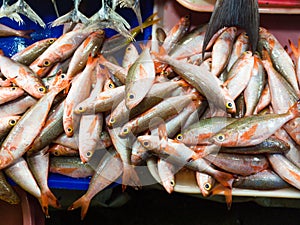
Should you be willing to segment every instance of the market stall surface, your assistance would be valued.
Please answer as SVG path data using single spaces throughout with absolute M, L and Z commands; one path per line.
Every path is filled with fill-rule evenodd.
M 70 224 L 74 225 L 81 224 L 87 224 L 92 225 L 96 224 L 109 225 L 157 225 L 212 225 L 216 224 L 221 225 L 280 225 L 286 224 L 291 225 L 299 225 L 300 201 L 292 199 L 258 198 L 252 198 L 260 203 L 250 201 L 248 202 L 239 202 L 252 199 L 250 198 L 243 198 L 233 197 L 234 201 L 230 210 L 228 210 L 224 202 L 218 202 L 178 193 L 169 194 L 163 190 L 151 189 L 145 189 L 137 191 L 129 188 L 126 192 L 122 193 L 120 188 L 118 187 L 111 192 L 107 193 L 114 200 L 110 200 L 100 206 L 99 202 L 90 207 L 86 217 L 82 222 L 80 219 L 80 209 L 72 211 L 68 211 L 64 209 L 64 204 L 70 204 L 67 202 L 62 202 L 63 210 L 50 210 L 51 218 L 46 220 L 46 225 L 53 225 Z M 76 197 L 80 192 L 65 192 L 61 191 L 55 192 L 65 198 L 63 199 L 71 199 Z M 95 197 L 95 201 L 102 201 L 106 199 L 105 195 Z M 220 196 L 214 200 L 222 201 L 224 196 Z M 113 207 L 102 207 L 107 204 Z M 266 207 L 266 205 L 271 205 L 274 207 Z M 123 201 L 127 203 L 122 205 Z M 119 204 L 122 206 L 115 207 Z M 283 206 L 288 205 L 288 207 Z

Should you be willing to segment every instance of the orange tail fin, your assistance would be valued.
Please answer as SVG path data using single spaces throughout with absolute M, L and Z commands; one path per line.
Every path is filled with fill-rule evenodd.
M 72 204 L 68 209 L 69 210 L 73 210 L 79 208 L 81 208 L 81 219 L 82 221 L 85 217 L 87 213 L 90 203 L 91 199 L 88 198 L 84 195 L 81 197 Z

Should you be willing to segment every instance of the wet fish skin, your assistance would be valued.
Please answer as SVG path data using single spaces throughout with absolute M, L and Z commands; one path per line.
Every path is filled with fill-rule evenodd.
M 149 124 L 151 120 L 157 117 L 162 118 L 160 119 L 165 120 L 179 113 L 185 107 L 194 99 L 198 97 L 194 94 L 190 94 L 182 96 L 170 97 L 169 97 L 150 109 L 126 123 L 122 128 L 120 132 L 119 136 L 124 138 L 125 137 L 132 133 L 137 134 L 146 130 L 149 128 Z
M 73 77 L 77 74 L 82 70 L 84 69 L 88 60 L 90 53 L 92 57 L 96 57 L 98 51 L 101 47 L 103 43 L 105 37 L 105 33 L 103 30 L 99 30 L 90 34 L 80 45 L 73 54 L 66 73 L 68 77 Z
M 212 154 L 205 156 L 205 160 L 206 159 L 219 168 L 231 173 L 246 176 L 256 173 L 268 168 L 269 164 L 265 156 L 261 155 L 245 155 L 229 153 L 218 153 L 216 154 Z
M 188 14 L 180 18 L 179 20 L 171 29 L 167 34 L 167 35 L 162 45 L 162 48 L 168 53 L 175 47 L 177 43 L 188 31 L 190 27 L 191 21 L 191 15 Z
M 211 71 L 214 76 L 219 76 L 221 73 L 225 68 L 228 62 L 229 58 L 231 54 L 232 48 L 237 31 L 237 27 L 230 27 L 223 31 L 215 42 L 212 49 L 212 60 Z
M 254 115 L 250 116 L 238 119 L 238 120 L 230 124 L 221 130 L 215 135 L 211 139 L 212 142 L 216 144 L 228 147 L 247 146 L 255 145 L 260 143 L 269 137 L 273 134 L 287 122 L 295 117 L 299 116 L 299 109 L 300 101 L 292 106 L 287 113 L 281 114 L 276 114 Z
M 252 74 L 248 84 L 245 90 L 244 89 L 244 93 L 246 108 L 245 116 L 247 116 L 252 115 L 259 100 L 265 85 L 266 81 L 266 79 L 263 64 L 261 60 L 258 55 L 254 54 L 254 66 L 252 70 Z
M 71 156 L 59 157 L 55 156 L 57 157 L 51 157 L 50 160 L 50 164 L 49 171 L 53 173 L 56 173 L 75 178 L 84 178 L 89 177 L 93 175 L 95 171 L 94 170 L 88 163 L 82 163 L 81 159 L 77 156 Z
M 236 61 L 242 54 L 244 52 L 248 51 L 249 49 L 249 40 L 248 35 L 244 32 L 243 32 L 239 34 L 239 35 L 236 39 L 233 45 L 232 50 L 230 57 L 228 61 L 227 68 L 226 66 L 227 71 L 231 71 L 230 70 L 232 66 Z
M 64 131 L 62 121 L 63 123 L 63 118 L 64 102 L 62 102 L 57 106 L 56 106 L 54 110 L 50 112 L 45 123 L 45 124 L 40 132 L 36 137 L 27 152 L 27 155 L 33 154 L 39 151 L 49 145 Z
M 275 69 L 288 81 L 293 88 L 297 95 L 299 96 L 299 88 L 296 75 L 295 66 L 290 57 L 283 47 L 275 37 L 266 29 L 262 27 L 260 27 L 260 31 L 259 32 L 260 36 L 258 48 L 259 52 L 262 53 L 263 49 L 266 49 L 270 55 L 271 58 Z
M 0 104 L 3 104 L 10 101 L 17 99 L 17 98 L 22 96 L 25 93 L 23 89 L 15 86 L 13 87 L 0 87 Z
M 226 153 L 243 154 L 257 154 L 276 153 L 288 153 L 291 147 L 289 143 L 284 140 L 280 140 L 282 139 L 280 137 L 276 138 L 271 136 L 261 143 L 257 145 L 246 147 L 235 147 L 231 148 L 223 147 L 220 148 L 220 152 Z
M 150 54 L 150 48 L 145 48 L 134 63 L 130 67 L 127 74 L 125 84 L 125 103 L 126 107 L 130 110 L 142 101 L 151 88 L 154 82 L 155 76 L 155 72 L 154 63 Z
M 164 53 L 156 53 L 152 52 L 156 58 L 156 59 L 169 64 L 176 73 L 192 86 L 195 87 L 198 92 L 203 93 L 206 98 L 207 98 L 208 102 L 229 113 L 234 113 L 236 111 L 234 102 L 232 98 L 229 94 L 227 88 L 223 86 L 221 82 L 217 77 L 212 75 L 210 68 L 209 62 L 203 63 L 199 66 L 193 65 L 189 63 L 174 59 Z
M 30 45 L 21 51 L 18 52 L 11 57 L 11 59 L 13 59 L 15 61 L 28 66 L 40 55 L 52 44 L 58 39 L 56 38 L 47 38 L 42 40 L 41 40 L 34 43 Z
M 278 189 L 287 188 L 291 186 L 281 178 L 273 171 L 269 169 L 267 169 L 252 175 L 243 177 L 244 176 L 240 176 L 234 180 L 233 185 L 233 187 L 245 189 L 258 190 L 274 190 Z
M 176 139 L 181 142 L 188 145 L 209 144 L 210 144 L 209 140 L 212 136 L 223 128 L 236 120 L 236 119 L 228 117 L 229 118 L 223 117 L 211 117 L 213 118 L 202 119 L 190 126 L 185 129 L 179 134 L 177 135 Z

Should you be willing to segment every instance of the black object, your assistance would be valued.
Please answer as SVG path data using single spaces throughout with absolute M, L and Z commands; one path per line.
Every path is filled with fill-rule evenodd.
M 254 52 L 256 51 L 259 33 L 259 21 L 258 0 L 217 0 L 214 10 L 210 19 L 207 31 L 205 35 L 202 54 L 204 55 L 206 47 L 213 36 L 218 30 L 224 27 L 235 26 L 245 29 L 248 35 L 252 50 Z

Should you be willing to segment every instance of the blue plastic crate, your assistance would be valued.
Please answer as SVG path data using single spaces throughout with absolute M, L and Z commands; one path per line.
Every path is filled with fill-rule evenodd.
M 11 56 L 33 43 L 46 38 L 62 36 L 62 26 L 51 28 L 49 23 L 57 18 L 51 0 L 42 1 L 34 0 L 25 0 L 31 7 L 43 20 L 46 24 L 48 26 L 44 29 L 27 18 L 22 16 L 25 23 L 21 25 L 7 18 L 0 18 L 0 23 L 19 30 L 35 30 L 31 35 L 32 39 L 28 39 L 19 37 L 0 37 L 0 47 L 6 56 Z M 82 178 L 78 179 L 50 173 L 48 181 L 50 188 L 77 190 L 87 190 L 89 184 L 90 178 Z M 100 1 L 92 1 L 82 1 L 84 11 L 80 10 L 87 16 L 90 16 L 100 9 Z M 132 10 L 124 8 L 125 9 L 117 9 L 117 12 L 127 20 L 132 27 L 138 26 L 138 23 L 136 17 Z M 141 9 L 143 21 L 151 15 L 153 14 L 153 0 L 146 0 L 148 1 L 141 0 Z M 58 9 L 61 16 L 73 8 L 73 4 L 71 0 L 57 0 Z M 149 27 L 143 30 L 145 31 L 136 37 L 136 41 L 141 41 L 148 40 L 152 32 L 151 27 Z M 110 29 L 106 29 L 106 35 L 109 37 L 117 33 Z M 116 182 L 109 187 L 117 186 L 120 182 Z

